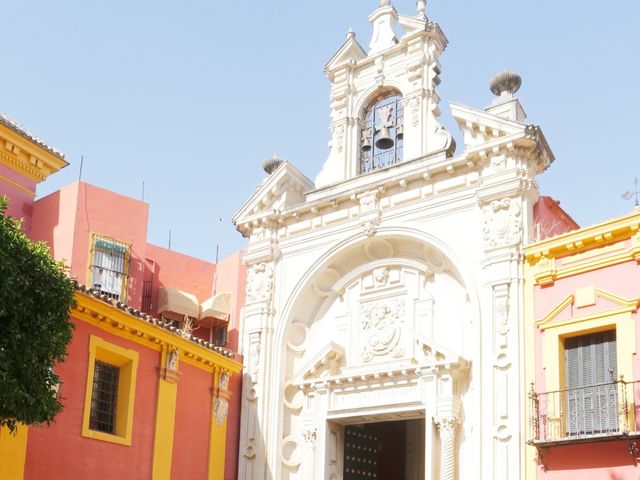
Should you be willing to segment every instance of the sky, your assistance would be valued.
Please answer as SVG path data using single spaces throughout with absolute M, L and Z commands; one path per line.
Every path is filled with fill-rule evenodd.
M 275 153 L 294 164 L 313 180 L 329 153 L 329 85 L 322 68 L 341 45 L 350 26 L 365 49 L 372 33 L 367 19 L 379 0 L 273 0 L 261 2 L 210 0 L 23 0 L 2 2 L 0 110 L 64 153 L 70 165 L 37 187 L 40 198 L 78 179 L 81 156 L 85 156 L 81 180 L 140 199 L 144 185 L 144 198 L 150 205 L 149 242 L 167 247 L 170 229 L 173 250 L 213 261 L 219 232 L 221 258 L 244 246 L 245 242 L 230 221 L 266 175 L 260 164 Z M 487 87 L 493 75 L 508 68 L 524 78 L 519 96 L 531 124 L 540 125 L 557 159 L 538 180 L 542 193 L 560 200 L 563 208 L 584 226 L 630 212 L 634 203 L 620 198 L 640 175 L 637 117 L 640 110 L 640 67 L 638 62 L 640 2 L 625 0 L 603 2 L 568 0 L 429 0 L 427 17 L 439 23 L 451 43 L 442 56 L 441 121 L 455 136 L 460 153 L 462 140 L 448 107 L 450 101 L 482 109 L 494 98 Z M 415 0 L 394 0 L 398 12 L 415 15 Z

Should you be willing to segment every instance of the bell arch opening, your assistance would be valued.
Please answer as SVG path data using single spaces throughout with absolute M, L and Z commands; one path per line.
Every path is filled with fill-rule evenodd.
M 404 110 L 402 94 L 396 88 L 377 92 L 369 102 L 360 117 L 361 121 L 359 160 L 358 174 L 364 174 L 403 162 L 404 140 Z

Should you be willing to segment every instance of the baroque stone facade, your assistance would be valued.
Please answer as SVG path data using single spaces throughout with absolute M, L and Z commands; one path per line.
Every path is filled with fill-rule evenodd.
M 367 52 L 352 33 L 324 69 L 331 83 L 331 152 L 314 182 L 307 178 L 290 163 L 284 161 L 268 176 L 233 219 L 237 227 L 249 240 L 244 260 L 249 269 L 243 336 L 245 364 L 239 479 L 345 479 L 345 431 L 355 425 L 420 420 L 407 428 L 405 479 L 522 479 L 523 379 L 520 369 L 522 314 L 518 308 L 523 296 L 521 242 L 531 234 L 534 204 L 539 196 L 534 178 L 548 167 L 554 158 L 539 128 L 528 125 L 514 91 L 498 91 L 499 97 L 486 110 L 450 105 L 465 140 L 457 152 L 454 140 L 439 122 L 439 58 L 448 42 L 439 26 L 425 17 L 426 2 L 417 2 L 418 16 L 401 15 L 387 0 L 370 15 L 374 33 Z M 371 103 L 392 94 L 401 95 L 405 121 L 362 133 Z M 376 164 L 364 174 L 360 162 L 381 138 L 403 143 L 402 160 Z

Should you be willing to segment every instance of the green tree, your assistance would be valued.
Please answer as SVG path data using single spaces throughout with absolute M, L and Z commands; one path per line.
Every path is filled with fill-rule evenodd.
M 0 427 L 5 426 L 14 433 L 18 422 L 28 425 L 50 423 L 62 408 L 56 394 L 59 378 L 52 369 L 56 363 L 64 360 L 66 348 L 71 340 L 73 325 L 69 319 L 70 309 L 74 304 L 74 282 L 67 275 L 63 265 L 52 260 L 48 247 L 42 242 L 32 243 L 22 231 L 21 223 L 7 214 L 8 199 L 0 196 Z

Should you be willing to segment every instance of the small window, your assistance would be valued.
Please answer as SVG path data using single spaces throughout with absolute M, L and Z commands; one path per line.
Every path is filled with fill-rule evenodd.
M 213 341 L 216 346 L 225 347 L 227 344 L 228 339 L 227 336 L 227 325 L 225 321 L 225 324 L 217 327 L 213 327 Z
M 365 112 L 363 120 L 364 124 L 361 134 L 360 163 L 360 173 L 363 174 L 399 163 L 403 161 L 404 121 L 404 112 L 402 102 L 402 96 L 395 92 L 388 92 L 376 98 Z
M 91 284 L 93 288 L 102 292 L 111 298 L 124 301 L 126 289 L 128 273 L 129 254 L 129 245 L 123 242 L 94 234 L 92 245 L 92 259 L 90 267 L 92 278 Z
M 82 433 L 84 437 L 125 445 L 131 445 L 136 380 L 138 361 L 138 352 L 108 342 L 98 337 L 91 335 L 89 343 L 89 350 L 88 373 L 85 398 Z
M 119 367 L 100 361 L 95 361 L 94 374 L 90 418 L 90 429 L 111 434 L 115 434 L 115 427 L 119 371 Z

